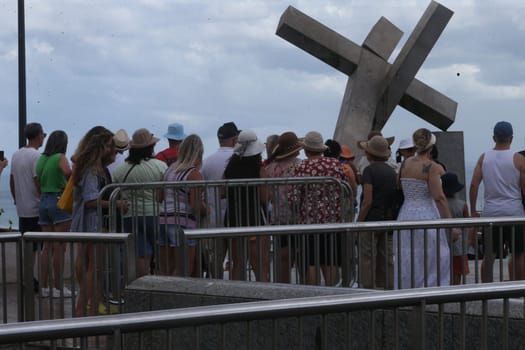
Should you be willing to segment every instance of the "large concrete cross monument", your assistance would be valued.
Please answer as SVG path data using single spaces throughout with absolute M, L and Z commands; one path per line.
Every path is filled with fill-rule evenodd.
M 370 130 L 381 130 L 398 104 L 441 130 L 446 130 L 454 121 L 457 108 L 456 102 L 415 78 L 416 74 L 452 16 L 452 11 L 436 2 L 432 1 L 428 7 L 393 63 L 387 61 L 403 35 L 402 31 L 382 16 L 360 46 L 291 6 L 287 8 L 281 17 L 276 34 L 345 74 L 349 77 L 334 135 L 334 139 L 349 146 L 359 154 L 355 142 L 365 139 Z

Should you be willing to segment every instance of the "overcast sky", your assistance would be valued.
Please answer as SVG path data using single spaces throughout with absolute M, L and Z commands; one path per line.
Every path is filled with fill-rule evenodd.
M 95 0 L 26 0 L 27 120 L 41 122 L 47 132 L 61 128 L 70 135 L 69 156 L 74 150 L 80 137 L 92 126 L 103 125 L 114 131 L 124 127 L 130 135 L 138 127 L 145 127 L 161 137 L 170 122 L 181 122 L 188 133 L 196 133 L 204 139 L 206 155 L 217 149 L 216 130 L 223 122 L 233 121 L 242 129 L 254 129 L 263 140 L 270 134 L 293 130 L 300 136 L 311 130 L 319 130 L 326 139 L 332 137 L 346 83 L 346 76 L 275 35 L 279 18 L 288 5 L 292 5 L 360 45 L 380 16 L 385 16 L 405 33 L 391 59 L 391 63 L 430 2 L 417 0 L 274 1 L 186 0 Z M 508 120 L 514 125 L 516 150 L 525 148 L 525 2 L 521 0 L 450 0 L 440 2 L 456 12 L 417 75 L 419 79 L 458 102 L 456 121 L 449 130 L 465 132 L 466 161 L 475 161 L 481 152 L 492 147 L 492 127 L 498 120 Z M 0 0 L 0 125 L 2 132 L 0 147 L 10 157 L 18 145 L 17 40 L 17 0 Z M 398 107 L 383 131 L 386 136 L 395 135 L 397 140 L 410 136 L 419 127 L 435 128 Z M 168 145 L 163 138 L 157 147 L 157 152 Z

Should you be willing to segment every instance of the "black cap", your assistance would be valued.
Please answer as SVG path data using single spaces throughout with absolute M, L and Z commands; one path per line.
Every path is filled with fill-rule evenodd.
M 228 139 L 230 138 L 238 135 L 240 131 L 236 126 L 234 122 L 228 122 L 224 124 L 218 129 L 217 135 L 218 139 Z
M 460 183 L 456 174 L 455 173 L 447 172 L 441 176 L 442 185 L 443 191 L 446 195 L 451 195 L 462 190 L 464 187 L 464 185 Z

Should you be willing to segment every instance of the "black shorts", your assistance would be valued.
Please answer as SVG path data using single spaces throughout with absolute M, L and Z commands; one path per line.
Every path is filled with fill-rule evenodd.
M 492 239 L 493 253 L 495 253 L 497 258 L 499 258 L 501 253 L 505 248 L 500 246 L 500 238 L 503 243 L 509 248 L 509 253 L 520 254 L 525 251 L 524 232 L 524 227 L 520 225 L 514 226 L 494 226 L 492 230 Z M 514 243 L 513 240 L 513 235 L 514 237 Z
M 35 217 L 20 217 L 19 220 L 19 232 L 23 234 L 23 233 L 28 232 L 40 232 L 41 230 L 39 223 L 38 225 L 39 217 L 37 216 Z M 41 242 L 37 242 L 33 243 L 33 251 L 37 251 L 42 245 Z
M 342 247 L 341 241 L 342 235 L 341 233 L 335 233 L 333 234 L 327 234 L 307 235 L 308 242 L 307 259 L 309 265 L 312 266 L 316 264 L 316 254 L 319 254 L 319 265 L 340 266 L 342 261 L 341 257 Z

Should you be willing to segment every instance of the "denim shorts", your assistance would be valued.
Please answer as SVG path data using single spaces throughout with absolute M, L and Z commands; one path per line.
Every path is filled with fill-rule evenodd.
M 160 224 L 159 237 L 159 245 L 162 246 L 175 247 L 179 247 L 184 235 L 184 227 L 176 224 Z M 196 240 L 188 240 L 188 246 L 196 246 Z
M 39 212 L 39 216 L 38 225 L 52 225 L 57 224 L 71 220 L 71 215 L 61 210 L 57 207 L 57 203 L 60 197 L 60 193 L 50 193 L 46 192 L 41 194 L 40 199 Z
M 157 216 L 144 216 L 142 217 L 130 217 L 124 218 L 124 231 L 129 233 L 133 233 L 134 240 L 135 240 L 137 256 L 139 257 L 152 256 L 153 252 L 153 248 L 155 240 L 155 227 L 157 223 Z

